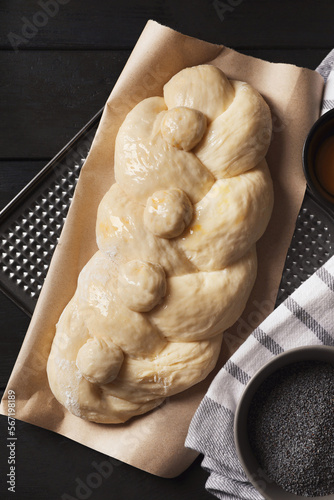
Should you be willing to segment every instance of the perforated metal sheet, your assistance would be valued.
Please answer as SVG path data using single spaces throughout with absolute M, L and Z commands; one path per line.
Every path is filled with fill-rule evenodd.
M 0 289 L 28 314 L 32 314 L 47 272 L 51 258 L 65 220 L 79 174 L 92 142 L 101 115 L 100 111 L 86 126 L 42 171 L 0 214 L 1 250 L 1 272 Z M 332 255 L 334 246 L 334 224 L 332 219 L 323 212 L 311 195 L 307 191 L 297 220 L 296 227 L 287 256 L 277 299 L 277 306 Z
M 297 288 L 333 255 L 334 243 L 334 223 L 330 215 L 323 210 L 307 189 L 297 220 L 295 229 L 287 255 L 277 298 L 276 306 L 282 302 Z
M 100 111 L 79 133 L 0 214 L 1 250 L 1 275 L 0 288 L 7 295 L 22 309 L 31 316 L 47 272 L 53 252 L 61 232 L 81 169 L 94 137 L 101 113 Z

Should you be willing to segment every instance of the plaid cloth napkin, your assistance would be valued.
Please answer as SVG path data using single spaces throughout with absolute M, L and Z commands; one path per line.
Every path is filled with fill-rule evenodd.
M 289 349 L 304 345 L 317 344 L 334 345 L 334 256 L 325 264 L 267 317 L 263 323 L 257 328 L 217 374 L 196 412 L 191 422 L 185 444 L 186 447 L 196 450 L 204 455 L 202 465 L 210 474 L 206 484 L 206 489 L 219 498 L 225 500 L 263 500 L 263 496 L 249 482 L 237 456 L 234 441 L 234 415 L 239 400 L 248 382 L 258 369 L 273 357 Z M 317 69 L 326 81 L 321 114 L 334 107 L 334 48 Z

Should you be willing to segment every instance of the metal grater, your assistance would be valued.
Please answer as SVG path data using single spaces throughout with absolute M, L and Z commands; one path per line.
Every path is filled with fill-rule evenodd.
M 333 253 L 334 243 L 334 224 L 328 213 L 325 212 L 307 189 L 304 198 L 296 223 L 295 229 L 287 255 L 277 298 L 276 307 L 282 302 L 309 277 L 330 258 Z
M 45 279 L 52 255 L 59 238 L 73 195 L 80 172 L 93 140 L 101 114 L 100 111 L 70 142 L 19 194 L 0 214 L 1 248 L 1 272 L 0 289 L 30 316 L 33 312 L 41 289 Z

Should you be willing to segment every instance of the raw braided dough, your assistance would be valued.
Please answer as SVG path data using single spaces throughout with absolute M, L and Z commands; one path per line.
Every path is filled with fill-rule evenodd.
M 264 158 L 271 139 L 271 116 L 268 106 L 256 90 L 246 83 L 230 80 L 215 66 L 204 65 L 183 69 L 164 86 L 164 96 L 144 99 L 128 114 L 118 132 L 115 153 L 115 182 L 102 200 L 98 210 L 96 230 L 98 250 L 80 273 L 76 293 L 60 316 L 47 368 L 50 386 L 57 400 L 76 416 L 101 423 L 120 423 L 157 407 L 167 397 L 184 390 L 204 379 L 216 364 L 224 331 L 234 323 L 242 313 L 255 280 L 257 265 L 255 244 L 264 232 L 271 214 L 273 202 L 272 181 Z

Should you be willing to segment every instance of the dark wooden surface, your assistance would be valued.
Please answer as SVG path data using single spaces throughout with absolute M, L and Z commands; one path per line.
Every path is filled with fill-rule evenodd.
M 0 8 L 0 208 L 4 207 L 69 139 L 102 107 L 146 22 L 151 18 L 190 35 L 229 46 L 244 53 L 276 62 L 292 63 L 314 69 L 334 46 L 333 22 L 334 18 L 334 2 L 330 0 L 283 0 L 279 1 L 257 0 L 170 0 L 166 1 L 132 0 L 49 0 L 1 0 Z M 101 477 L 100 486 L 88 487 L 96 466 L 108 458 L 55 434 L 17 421 L 16 499 L 85 499 L 194 499 L 203 500 L 212 498 L 205 490 L 206 473 L 200 467 L 201 456 L 181 477 L 171 480 L 160 479 L 126 465 L 114 462 L 109 466 L 107 477 Z M 0 340 L 1 344 L 0 391 L 4 390 L 29 323 L 29 318 L 8 299 L 0 293 Z M 6 442 L 8 421 L 3 416 L 0 420 L 0 499 L 16 497 L 6 490 L 6 475 L 8 471 Z

